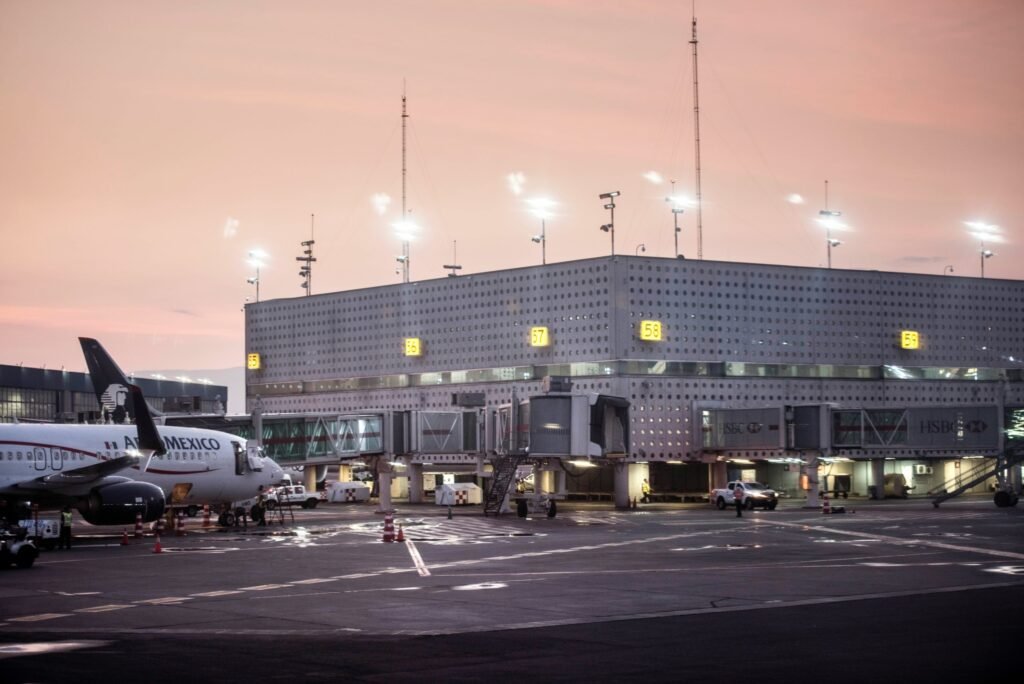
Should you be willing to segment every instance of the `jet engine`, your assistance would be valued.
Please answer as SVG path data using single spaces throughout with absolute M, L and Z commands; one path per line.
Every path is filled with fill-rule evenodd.
M 95 525 L 125 525 L 135 523 L 137 513 L 141 514 L 143 522 L 150 522 L 159 518 L 165 510 L 165 496 L 163 491 L 158 485 L 142 482 L 121 482 L 95 488 L 77 509 L 86 521 Z

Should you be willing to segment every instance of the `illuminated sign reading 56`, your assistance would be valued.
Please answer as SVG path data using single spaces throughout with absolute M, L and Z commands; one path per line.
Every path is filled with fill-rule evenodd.
M 661 321 L 653 320 L 644 320 L 640 321 L 639 336 L 641 340 L 650 341 L 662 341 L 663 338 L 662 325 Z
M 422 356 L 422 344 L 420 338 L 404 338 L 404 356 Z

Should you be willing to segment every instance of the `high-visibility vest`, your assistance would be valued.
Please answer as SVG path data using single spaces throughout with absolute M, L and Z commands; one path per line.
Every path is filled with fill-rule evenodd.
M 61 518 L 63 526 L 71 526 L 72 522 L 72 512 L 62 512 L 62 518 Z

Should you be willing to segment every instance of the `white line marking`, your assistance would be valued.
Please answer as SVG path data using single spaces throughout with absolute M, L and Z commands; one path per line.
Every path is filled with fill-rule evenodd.
M 290 586 L 290 584 L 265 584 L 239 588 L 240 591 L 264 591 L 281 588 L 285 588 Z
M 411 540 L 407 540 L 405 543 L 419 575 L 422 577 L 430 576 L 430 572 L 423 560 L 418 550 L 415 545 Z
M 68 613 L 47 613 L 43 614 L 33 615 L 14 618 L 9 618 L 8 622 L 37 622 L 72 616 Z
M 191 594 L 192 597 L 200 597 L 204 598 L 209 597 L 217 597 L 245 593 L 240 590 L 218 590 L 216 591 L 203 592 Z
M 910 545 L 925 546 L 947 550 L 961 551 L 1014 559 L 1019 560 L 1024 560 L 1024 554 L 1014 552 L 952 544 L 922 539 L 906 539 L 888 535 L 872 534 L 813 525 L 775 520 L 761 520 L 763 524 L 797 528 L 806 531 L 820 532 L 857 537 L 864 539 L 875 539 L 903 545 Z
M 299 580 L 291 582 L 291 584 L 296 585 L 308 585 L 313 584 L 333 582 L 337 581 L 337 578 L 332 577 L 330 578 L 315 578 L 311 579 Z
M 108 604 L 106 605 L 96 606 L 87 608 L 77 609 L 73 612 L 80 613 L 95 613 L 115 611 L 134 607 L 134 605 L 126 604 Z

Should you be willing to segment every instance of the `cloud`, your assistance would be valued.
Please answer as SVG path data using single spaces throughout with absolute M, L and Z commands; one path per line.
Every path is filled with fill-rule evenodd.
M 194 317 L 199 317 L 199 314 L 193 311 L 185 309 L 171 309 L 170 312 L 175 313 L 182 315 Z
M 946 262 L 948 257 L 936 256 L 905 256 L 900 258 L 901 262 L 928 264 Z
M 225 222 L 223 229 L 223 235 L 225 239 L 231 239 L 237 235 L 240 222 L 239 220 L 232 217 L 228 217 Z

